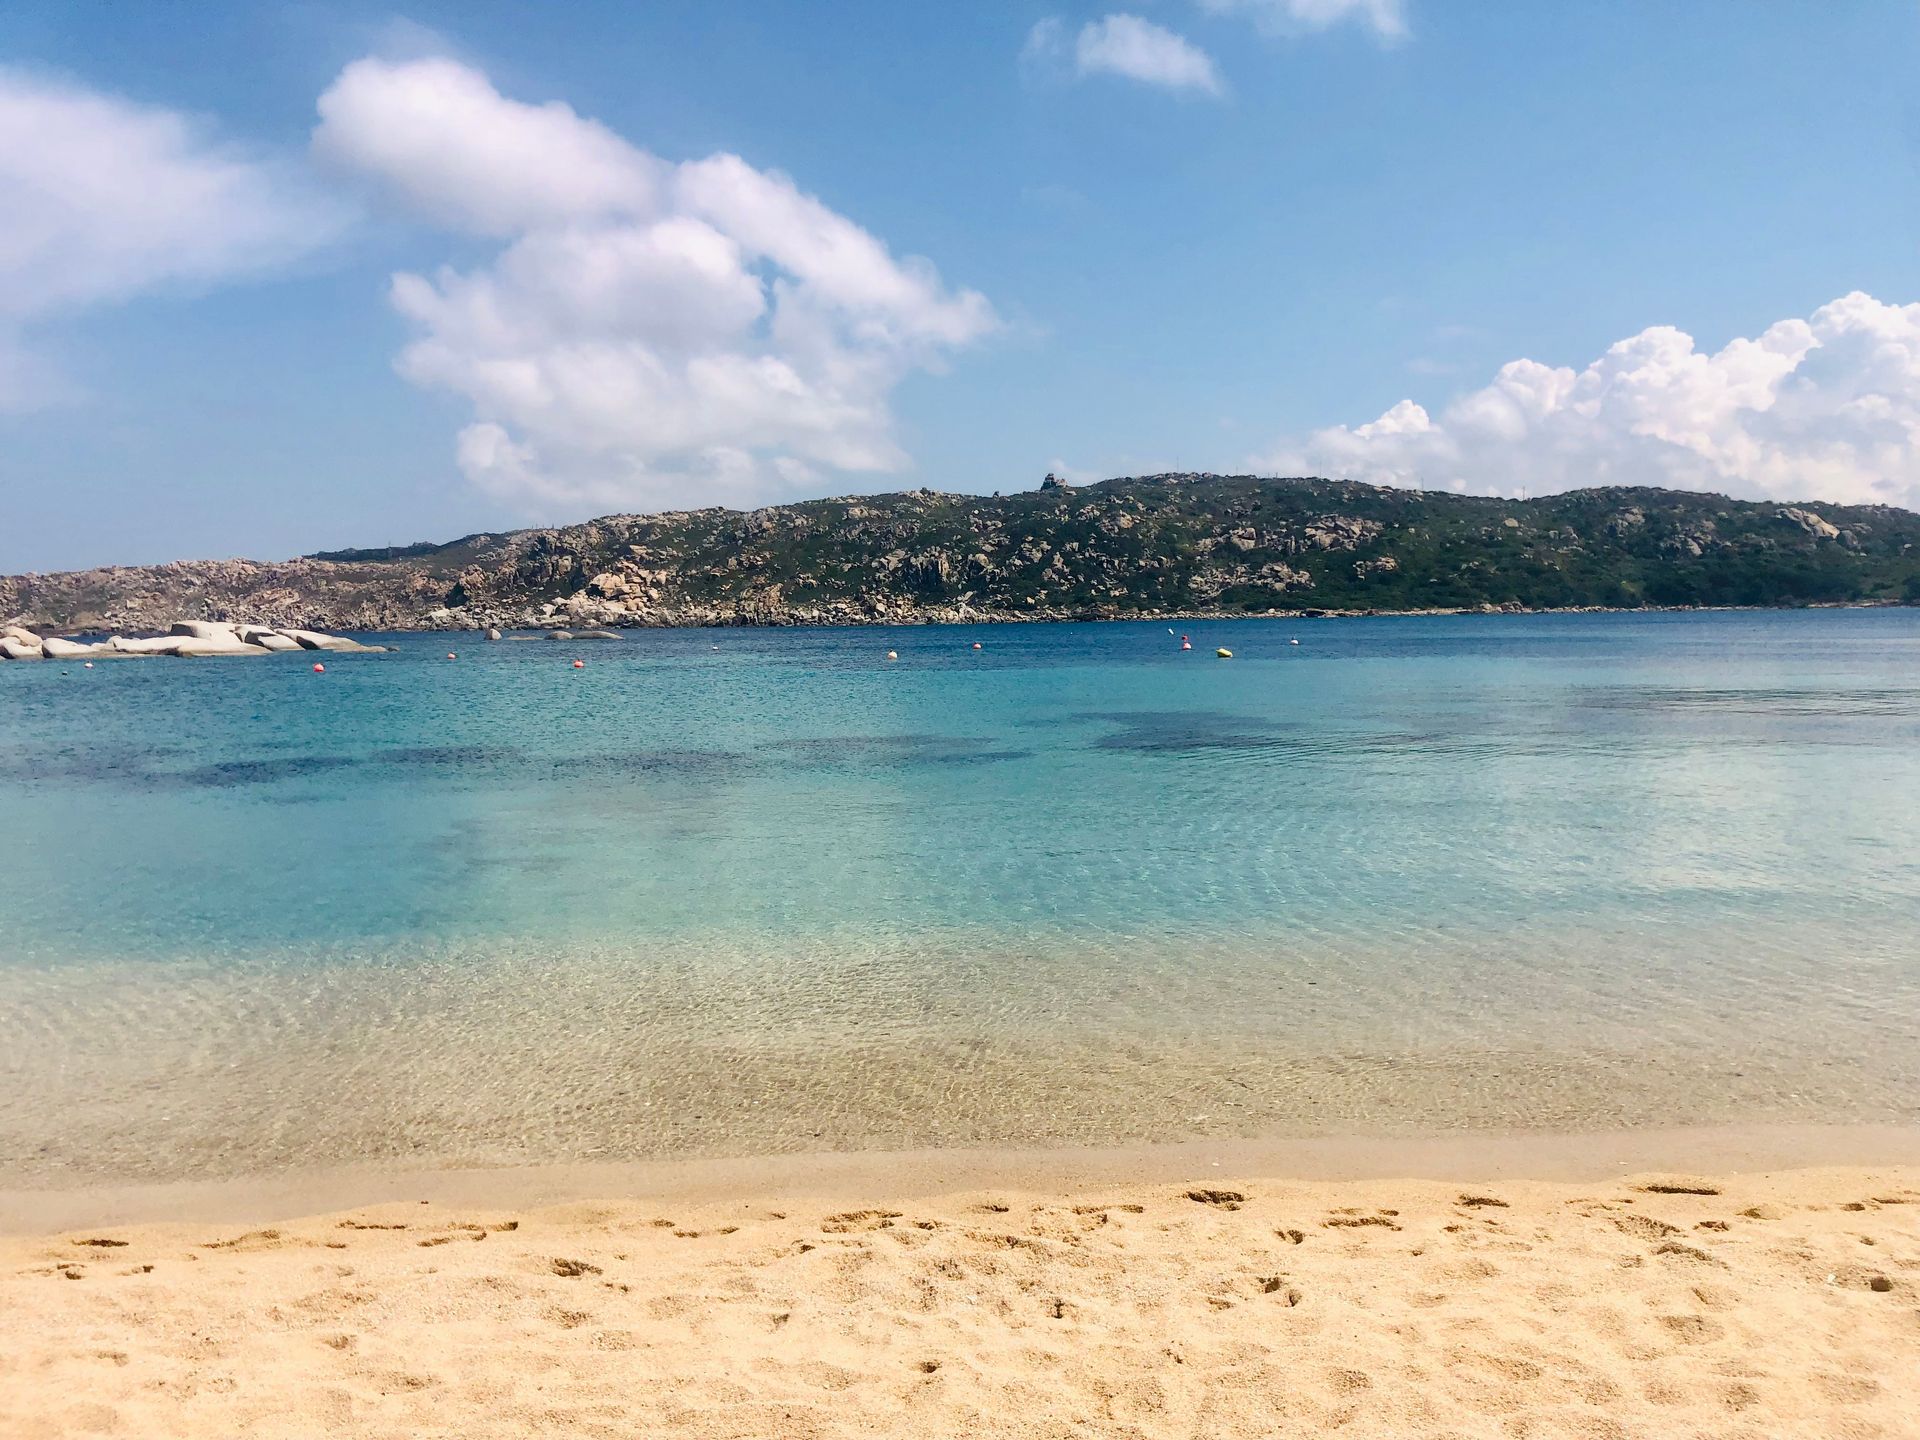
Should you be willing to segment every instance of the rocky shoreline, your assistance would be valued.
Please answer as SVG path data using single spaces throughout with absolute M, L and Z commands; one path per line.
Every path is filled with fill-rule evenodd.
M 745 512 L 716 509 L 604 518 L 562 528 L 473 534 L 451 542 L 329 552 L 281 562 L 223 560 L 0 577 L 0 621 L 40 633 L 133 634 L 165 629 L 176 619 L 334 632 L 635 629 L 664 627 L 897 625 L 1126 619 L 1175 623 L 1238 617 L 1710 608 L 1920 603 L 1920 516 L 1890 507 L 1752 502 L 1705 494 L 1616 487 L 1524 500 L 1405 491 L 1332 480 L 1162 474 L 990 496 L 915 491 L 804 502 Z

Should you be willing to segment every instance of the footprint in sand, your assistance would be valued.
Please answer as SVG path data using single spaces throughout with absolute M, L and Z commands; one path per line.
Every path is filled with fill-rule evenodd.
M 1662 1256 L 1694 1263 L 1711 1265 L 1726 1268 L 1725 1262 L 1698 1248 L 1678 1241 L 1666 1241 L 1654 1247 L 1653 1253 L 1657 1256 Z
M 826 1217 L 821 1226 L 822 1232 L 832 1234 L 859 1233 L 891 1228 L 894 1221 L 902 1218 L 902 1212 L 879 1210 L 859 1210 L 840 1213 Z
M 1640 1240 L 1655 1240 L 1677 1235 L 1681 1232 L 1674 1226 L 1649 1216 L 1631 1214 L 1612 1217 L 1613 1225 L 1623 1233 Z
M 203 1248 L 214 1250 L 224 1250 L 242 1253 L 281 1248 L 290 1243 L 278 1229 L 261 1229 L 219 1241 L 206 1242 Z
M 1658 1317 L 1660 1323 L 1683 1344 L 1700 1344 L 1716 1338 L 1723 1332 L 1723 1328 L 1706 1317 L 1697 1315 L 1675 1314 Z
M 1350 1209 L 1342 1209 L 1334 1212 L 1322 1221 L 1323 1228 L 1361 1228 L 1374 1227 L 1397 1231 L 1403 1229 L 1396 1221 L 1398 1210 L 1381 1210 L 1366 1212 Z
M 1237 1210 L 1249 1197 L 1237 1191 L 1213 1189 L 1196 1189 L 1186 1192 L 1186 1198 L 1192 1201 L 1229 1210 Z

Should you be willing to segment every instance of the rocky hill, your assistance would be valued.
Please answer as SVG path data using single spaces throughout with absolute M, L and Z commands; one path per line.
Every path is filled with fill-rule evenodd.
M 183 616 L 335 630 L 472 629 L 489 626 L 787 624 L 1185 616 L 1328 611 L 1920 602 L 1920 515 L 1894 508 L 1733 501 L 1716 495 L 1633 488 L 1593 489 L 1520 502 L 1323 480 L 1166 474 L 982 497 L 925 491 L 819 500 L 744 512 L 719 509 L 608 518 L 570 527 L 475 535 L 449 543 L 319 554 L 285 562 L 213 561 L 0 578 L 0 621 L 71 633 L 162 626 Z

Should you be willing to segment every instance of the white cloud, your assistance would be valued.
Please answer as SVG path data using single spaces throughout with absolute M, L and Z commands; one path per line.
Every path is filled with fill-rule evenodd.
M 1282 34 L 1324 30 L 1350 20 L 1364 25 L 1383 41 L 1403 40 L 1408 32 L 1403 0 L 1196 0 L 1202 9 L 1217 14 L 1240 13 L 1252 15 L 1263 27 Z
M 1216 97 L 1224 91 L 1210 56 L 1179 35 L 1131 14 L 1112 14 L 1082 27 L 1075 42 L 1075 62 L 1081 74 L 1108 73 L 1175 90 L 1196 90 Z
M 984 336 L 998 322 L 982 295 L 948 289 L 927 261 L 895 259 L 876 237 L 797 188 L 791 180 L 727 154 L 676 164 L 656 157 L 561 104 L 527 105 L 501 96 L 482 73 L 446 58 L 397 63 L 368 59 L 351 64 L 321 98 L 315 150 L 448 228 L 507 241 L 490 262 L 471 270 L 395 276 L 391 300 L 417 331 L 397 365 L 412 382 L 466 396 L 476 415 L 456 446 L 463 473 L 488 491 L 540 504 L 651 505 L 751 501 L 818 483 L 819 471 L 890 472 L 908 464 L 894 436 L 889 397 L 903 377 Z
M 280 167 L 217 141 L 177 112 L 145 106 L 69 83 L 0 67 L 0 316 L 0 408 L 28 408 L 67 393 L 67 384 L 21 340 L 28 329 L 77 310 L 176 285 L 204 285 L 273 268 L 332 237 L 341 216 Z
M 1131 14 L 1116 13 L 1086 24 L 1069 40 L 1065 24 L 1055 16 L 1039 21 L 1030 32 L 1021 56 L 1026 63 L 1066 71 L 1079 77 L 1106 73 L 1176 91 L 1194 91 L 1219 98 L 1226 90 L 1209 55 L 1178 34 Z
M 1436 417 L 1411 400 L 1402 400 L 1369 424 L 1328 428 L 1257 458 L 1258 468 L 1287 474 L 1320 474 L 1392 484 L 1501 493 L 1549 492 L 1595 485 L 1646 484 L 1764 498 L 1891 504 L 1920 509 L 1920 304 L 1892 305 L 1856 291 L 1818 309 L 1809 319 L 1783 319 L 1754 339 L 1736 338 L 1715 354 L 1696 350 L 1692 338 L 1674 327 L 1655 326 L 1617 343 L 1581 371 L 1519 359 L 1502 367 L 1490 385 L 1454 398 Z
M 323 159 L 368 174 L 418 211 L 458 229 L 503 236 L 570 221 L 655 214 L 670 167 L 558 101 L 538 106 L 505 100 L 482 74 L 450 59 L 428 58 L 399 65 L 367 59 L 349 65 L 317 102 L 322 122 L 315 135 L 315 151 Z

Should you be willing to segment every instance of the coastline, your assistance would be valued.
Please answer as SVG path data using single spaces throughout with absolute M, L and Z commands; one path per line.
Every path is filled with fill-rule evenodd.
M 84 630 L 220 617 L 358 631 L 907 624 L 1119 619 L 1164 623 L 1227 617 L 1564 609 L 1920 601 L 1916 517 L 1891 507 L 1787 504 L 1637 487 L 1603 487 L 1529 499 L 1479 497 L 1316 479 L 1176 473 L 985 495 L 914 491 L 802 501 L 744 512 L 721 509 L 610 516 L 556 528 L 470 534 L 449 542 L 324 551 L 273 563 L 227 559 L 0 577 L 0 618 Z
M 367 1163 L 212 1180 L 113 1182 L 21 1187 L 0 1174 L 0 1239 L 49 1234 L 71 1227 L 179 1223 L 261 1223 L 367 1205 L 409 1203 L 480 1206 L 541 1206 L 612 1200 L 640 1200 L 687 1205 L 870 1198 L 917 1199 L 996 1187 L 1035 1191 L 1084 1190 L 1127 1184 L 1178 1184 L 1222 1173 L 1315 1184 L 1496 1181 L 1590 1183 L 1633 1172 L 1694 1169 L 1734 1175 L 1839 1167 L 1920 1168 L 1920 1125 L 1732 1124 L 1647 1129 L 1202 1138 L 1138 1145 L 863 1150 L 608 1162 L 567 1162 L 507 1167 L 411 1166 L 401 1163 Z
M 750 1161 L 527 1174 L 360 1177 L 357 1206 L 308 1176 L 251 1196 L 179 1186 L 138 1225 L 96 1216 L 0 1244 L 0 1430 L 26 1440 L 81 1434 L 805 1437 L 1096 1436 L 1128 1440 L 1345 1434 L 1382 1437 L 1895 1436 L 1919 1433 L 1920 1134 L 1841 1130 L 1710 1132 L 1387 1142 L 1291 1141 L 1260 1169 L 1251 1148 L 1192 1146 L 1040 1156 L 810 1157 L 753 1177 Z
M 1899 610 L 1920 608 L 1920 602 L 1894 598 L 1838 601 L 1815 600 L 1793 605 L 1745 605 L 1527 606 L 1515 603 L 1402 609 L 1374 608 L 1305 608 L 1254 610 L 1180 610 L 1116 612 L 1107 607 L 957 612 L 945 607 L 899 610 L 856 617 L 808 612 L 775 613 L 764 610 L 723 611 L 715 607 L 626 617 L 611 623 L 619 631 L 738 629 L 873 629 L 1015 625 L 1137 623 L 1219 623 L 1256 620 L 1314 620 L 1493 616 L 1749 614 L 1836 610 Z M 414 616 L 414 624 L 387 620 L 373 626 L 352 615 L 321 612 L 317 616 L 301 613 L 282 623 L 305 628 L 362 635 L 482 635 L 491 627 L 509 631 L 551 631 L 558 627 L 589 624 L 566 617 L 495 613 L 453 620 Z M 73 629 L 28 613 L 17 623 L 56 636 L 107 636 L 110 629 L 95 625 Z M 229 617 L 210 615 L 197 618 L 219 624 Z M 135 621 L 125 628 L 138 628 L 147 621 Z

